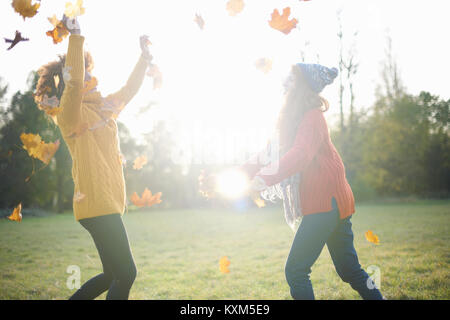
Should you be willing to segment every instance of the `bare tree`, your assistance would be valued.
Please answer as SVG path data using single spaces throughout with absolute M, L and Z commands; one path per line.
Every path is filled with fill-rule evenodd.
M 339 80 L 340 84 L 339 91 L 340 115 L 340 127 L 341 131 L 346 131 L 344 113 L 344 101 L 345 85 L 348 85 L 348 87 L 350 98 L 350 112 L 349 127 L 351 128 L 354 122 L 354 106 L 355 102 L 354 81 L 354 77 L 358 71 L 359 64 L 356 60 L 356 42 L 358 34 L 358 30 L 352 34 L 353 40 L 348 50 L 344 48 L 344 36 L 341 15 L 343 10 L 339 10 L 337 14 L 339 29 L 337 35 L 339 39 L 339 69 L 340 73 Z M 344 79 L 344 72 L 346 75 L 346 79 Z

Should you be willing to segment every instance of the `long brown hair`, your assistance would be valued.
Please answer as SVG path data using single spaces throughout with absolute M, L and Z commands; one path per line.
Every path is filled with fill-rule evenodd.
M 285 97 L 285 102 L 280 111 L 277 124 L 277 129 L 279 133 L 280 145 L 280 154 L 281 156 L 287 152 L 292 146 L 295 139 L 298 127 L 303 118 L 304 114 L 308 111 L 314 109 L 320 109 L 324 112 L 329 109 L 329 105 L 328 101 L 312 90 L 306 80 L 300 68 L 296 65 L 294 65 L 291 70 L 288 87 Z
M 36 101 L 41 101 L 45 93 L 49 97 L 55 96 L 60 100 L 65 87 L 63 76 L 63 69 L 65 65 L 66 55 L 61 55 L 58 60 L 49 63 L 39 68 L 38 72 L 39 78 L 34 96 Z M 85 67 L 86 71 L 91 72 L 94 66 L 92 57 L 89 52 L 85 52 Z M 59 80 L 55 80 L 56 77 Z

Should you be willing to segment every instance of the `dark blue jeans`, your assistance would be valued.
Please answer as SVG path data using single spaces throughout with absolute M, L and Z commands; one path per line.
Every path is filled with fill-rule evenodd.
M 341 279 L 345 282 L 350 284 L 352 288 L 358 292 L 363 299 L 372 300 L 377 300 L 384 299 L 378 289 L 367 285 L 369 277 L 367 273 L 361 268 L 353 243 L 353 234 L 352 230 L 351 217 L 341 220 L 335 199 L 333 197 L 333 208 L 330 212 L 320 213 L 304 216 L 297 232 L 286 264 L 285 271 L 287 281 L 290 287 L 292 297 L 297 300 L 314 300 L 314 293 L 310 279 L 311 267 L 319 256 L 326 243 L 337 272 Z

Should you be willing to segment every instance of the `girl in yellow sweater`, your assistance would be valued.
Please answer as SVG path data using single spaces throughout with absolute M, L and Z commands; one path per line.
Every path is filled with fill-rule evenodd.
M 93 299 L 108 290 L 107 299 L 127 299 L 137 272 L 122 219 L 126 201 L 125 186 L 119 142 L 117 125 L 115 119 L 122 109 L 133 97 L 139 89 L 152 58 L 148 51 L 146 36 L 141 37 L 141 46 L 142 54 L 126 85 L 119 91 L 104 98 L 96 89 L 96 79 L 91 77 L 92 61 L 90 55 L 83 52 L 84 37 L 80 35 L 80 29 L 77 20 L 62 19 L 71 33 L 67 55 L 57 62 L 50 63 L 39 70 L 40 77 L 35 95 L 40 104 L 49 100 L 47 95 L 54 96 L 60 100 L 59 108 L 61 109 L 56 118 L 59 127 L 70 152 L 73 162 L 72 174 L 74 182 L 74 217 L 91 234 L 101 259 L 103 267 L 103 272 L 85 283 L 70 299 Z

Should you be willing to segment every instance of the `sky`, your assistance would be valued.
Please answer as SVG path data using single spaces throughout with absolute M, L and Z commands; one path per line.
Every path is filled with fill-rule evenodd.
M 138 94 L 122 113 L 119 120 L 125 123 L 136 138 L 140 139 L 142 133 L 148 132 L 156 121 L 165 120 L 183 134 L 186 139 L 196 139 L 193 132 L 215 131 L 208 136 L 229 135 L 230 128 L 239 133 L 262 137 L 256 145 L 262 144 L 270 133 L 282 102 L 282 83 L 291 65 L 301 61 L 301 51 L 305 54 L 306 62 L 319 63 L 331 67 L 338 65 L 339 53 L 337 11 L 341 10 L 346 48 L 354 42 L 359 69 L 355 79 L 356 107 L 368 107 L 373 103 L 376 85 L 380 83 L 381 64 L 385 56 L 387 34 L 392 38 L 394 54 L 397 60 L 403 81 L 408 91 L 415 94 L 427 90 L 446 99 L 450 98 L 447 76 L 450 70 L 450 46 L 444 36 L 450 29 L 449 0 L 314 0 L 306 2 L 295 0 L 245 0 L 244 11 L 232 18 L 226 10 L 227 0 L 126 0 L 84 0 L 85 14 L 79 18 L 86 49 L 92 53 L 95 63 L 93 74 L 99 81 L 99 90 L 105 95 L 119 89 L 126 81 L 140 54 L 139 36 L 146 33 L 152 42 L 150 49 L 155 62 L 163 73 L 163 88 L 154 91 L 151 77 L 146 79 Z M 66 0 L 42 0 L 40 10 L 36 16 L 25 21 L 11 8 L 9 0 L 1 0 L 0 5 L 0 37 L 12 37 L 17 29 L 31 41 L 21 43 L 11 51 L 5 51 L 8 45 L 4 42 L 0 51 L 0 78 L 9 85 L 9 97 L 18 90 L 24 90 L 29 72 L 65 53 L 69 40 L 55 46 L 45 32 L 52 28 L 47 18 L 55 14 L 61 17 Z M 267 21 L 275 8 L 281 11 L 286 6 L 291 7 L 291 15 L 299 21 L 297 28 L 287 35 L 270 28 Z M 332 103 L 327 117 L 331 125 L 336 121 L 338 112 L 338 82 L 324 89 L 323 95 Z M 273 60 L 273 70 L 266 75 L 255 67 L 255 61 L 261 57 Z M 205 27 L 202 31 L 193 20 L 197 12 L 205 21 Z M 358 30 L 357 38 L 351 37 Z

